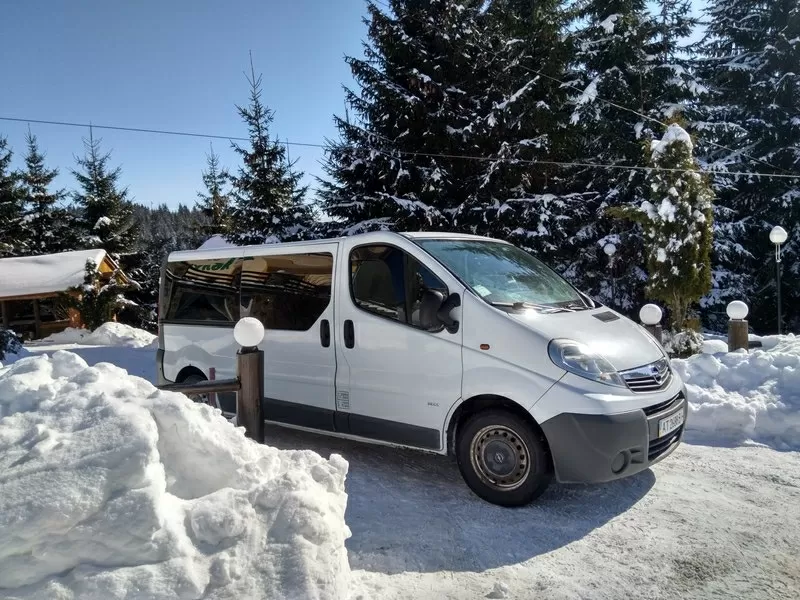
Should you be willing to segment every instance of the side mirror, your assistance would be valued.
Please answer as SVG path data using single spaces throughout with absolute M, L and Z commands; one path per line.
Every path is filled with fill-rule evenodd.
M 461 306 L 460 296 L 455 293 L 451 293 L 444 301 L 437 312 L 437 316 L 440 323 L 444 324 L 447 331 L 452 334 L 456 333 L 459 328 L 459 321 L 452 319 L 450 312 L 455 308 Z
M 426 290 L 423 294 L 420 304 L 419 312 L 420 324 L 423 329 L 430 331 L 434 331 L 441 328 L 441 323 L 437 314 L 445 301 L 444 296 L 441 292 L 434 290 Z

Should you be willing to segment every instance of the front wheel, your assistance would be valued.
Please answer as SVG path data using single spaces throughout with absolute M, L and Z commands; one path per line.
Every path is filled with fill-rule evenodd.
M 513 507 L 525 505 L 542 495 L 552 479 L 552 464 L 543 435 L 524 420 L 505 410 L 488 410 L 472 416 L 461 429 L 457 438 L 456 453 L 460 471 L 465 481 L 475 494 L 489 502 L 503 506 Z

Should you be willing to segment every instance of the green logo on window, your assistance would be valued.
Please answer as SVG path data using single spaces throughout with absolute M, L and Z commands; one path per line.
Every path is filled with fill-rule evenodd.
M 196 268 L 201 271 L 214 271 L 227 270 L 234 264 L 235 258 L 231 258 L 226 262 L 217 262 L 209 264 L 199 265 L 198 264 Z

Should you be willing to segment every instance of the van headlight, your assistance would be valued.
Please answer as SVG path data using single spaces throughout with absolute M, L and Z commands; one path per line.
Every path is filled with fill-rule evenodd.
M 579 376 L 605 384 L 621 387 L 627 386 L 608 360 L 594 352 L 585 345 L 569 339 L 553 339 L 548 346 L 549 355 L 554 364 L 563 369 Z

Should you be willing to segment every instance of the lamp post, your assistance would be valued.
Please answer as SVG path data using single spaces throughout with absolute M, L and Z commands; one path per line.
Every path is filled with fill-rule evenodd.
M 640 309 L 639 316 L 641 321 L 644 326 L 659 343 L 662 343 L 663 331 L 662 327 L 660 323 L 663 317 L 663 313 L 660 307 L 654 304 L 646 304 Z
M 615 288 L 614 269 L 613 271 L 614 263 L 614 256 L 616 252 L 616 246 L 612 243 L 608 243 L 603 247 L 604 253 L 609 257 L 609 268 L 611 283 L 611 304 L 614 305 Z
M 775 246 L 776 274 L 776 280 L 778 323 L 778 334 L 782 334 L 782 317 L 781 294 L 781 245 L 786 242 L 788 235 L 785 229 L 780 226 L 774 226 L 770 232 L 769 236 L 770 240 Z
M 728 338 L 728 348 L 730 352 L 740 349 L 748 349 L 749 345 L 748 322 L 745 320 L 749 312 L 749 308 L 743 301 L 731 301 L 726 308 L 726 312 L 729 317 Z

